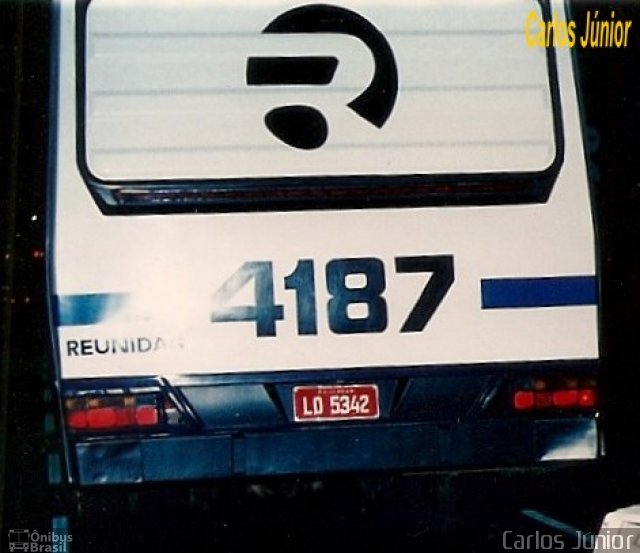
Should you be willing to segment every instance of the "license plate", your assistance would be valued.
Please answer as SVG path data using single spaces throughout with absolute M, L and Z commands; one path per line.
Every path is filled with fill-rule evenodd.
M 294 413 L 295 422 L 314 422 L 344 420 L 362 420 L 379 418 L 380 413 L 379 408 L 378 389 L 377 385 L 348 385 L 344 386 L 296 386 L 293 391 Z

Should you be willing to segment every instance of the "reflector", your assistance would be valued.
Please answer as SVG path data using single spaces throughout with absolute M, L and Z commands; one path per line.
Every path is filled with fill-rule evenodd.
M 553 393 L 549 392 L 537 392 L 535 395 L 535 407 L 540 408 L 547 408 L 553 406 L 554 402 L 553 401 Z

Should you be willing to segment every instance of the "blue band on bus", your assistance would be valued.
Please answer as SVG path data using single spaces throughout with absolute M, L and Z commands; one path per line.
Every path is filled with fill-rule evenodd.
M 104 321 L 118 312 L 124 306 L 129 295 L 122 293 L 110 293 L 104 294 L 61 295 L 54 298 L 54 310 L 57 326 L 79 326 L 96 324 Z
M 527 308 L 596 305 L 598 300 L 598 285 L 596 276 L 563 276 L 559 277 L 524 278 L 505 278 L 485 279 L 481 280 L 481 300 L 483 309 Z M 118 313 L 125 305 L 131 295 L 123 293 L 104 293 L 100 294 L 63 295 L 54 297 L 54 310 L 57 326 L 83 326 L 101 323 Z
M 508 278 L 482 279 L 481 284 L 482 309 L 524 308 L 596 305 L 598 300 L 598 291 L 597 278 L 593 276 L 561 276 L 559 277 L 522 278 Z

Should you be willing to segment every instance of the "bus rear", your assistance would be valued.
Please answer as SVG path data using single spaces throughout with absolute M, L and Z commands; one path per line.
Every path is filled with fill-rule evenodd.
M 249 5 L 223 0 L 152 0 L 62 1 L 55 6 L 53 132 L 50 178 L 50 306 L 71 481 L 85 485 L 370 471 L 441 471 L 506 467 L 534 468 L 561 461 L 586 462 L 599 458 L 597 290 L 594 230 L 570 49 L 528 45 L 523 29 L 566 17 L 561 1 L 435 2 L 345 0 L 336 5 L 271 0 Z

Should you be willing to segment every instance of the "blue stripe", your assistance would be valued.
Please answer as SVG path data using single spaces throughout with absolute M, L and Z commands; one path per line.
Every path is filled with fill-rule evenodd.
M 115 314 L 123 308 L 129 296 L 129 294 L 99 294 L 67 295 L 55 296 L 54 301 L 54 305 L 55 321 L 57 326 L 76 326 L 97 324 L 104 321 Z
M 566 306 L 597 305 L 598 293 L 597 278 L 593 276 L 563 276 L 559 277 L 482 279 L 481 283 L 482 309 L 551 307 Z

